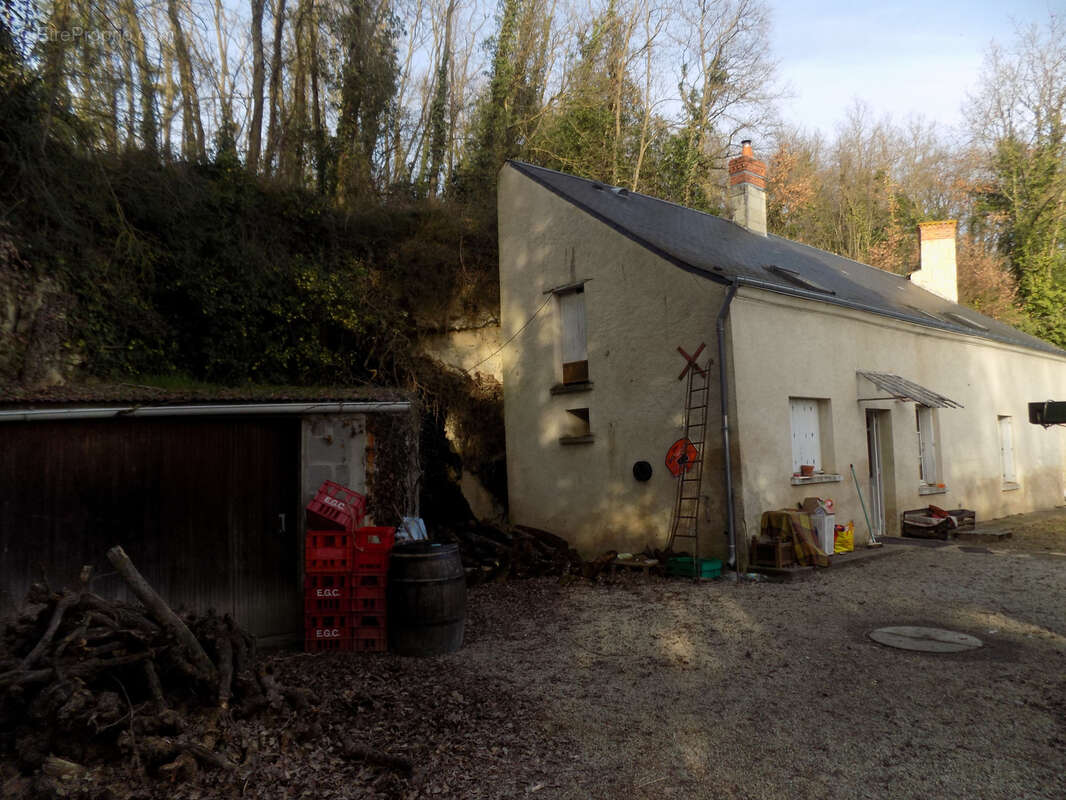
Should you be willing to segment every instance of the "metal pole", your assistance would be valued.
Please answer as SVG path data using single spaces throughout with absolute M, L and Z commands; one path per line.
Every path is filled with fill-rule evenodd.
M 735 514 L 730 445 L 730 432 L 728 410 L 728 375 L 726 359 L 725 334 L 725 319 L 738 289 L 739 281 L 735 278 L 729 288 L 725 299 L 716 319 L 717 346 L 718 352 L 724 469 L 728 527 L 729 551 L 729 563 L 739 575 L 739 561 L 736 550 Z
M 853 463 L 850 467 L 853 480 L 864 514 L 867 527 L 869 541 L 873 544 L 877 544 L 876 540 L 872 532 L 872 528 L 861 490 L 858 483 L 856 474 Z

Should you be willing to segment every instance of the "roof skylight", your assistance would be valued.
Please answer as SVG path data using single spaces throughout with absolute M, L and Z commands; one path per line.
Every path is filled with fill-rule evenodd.
M 944 312 L 944 316 L 953 321 L 976 330 L 986 331 L 990 330 L 986 326 L 961 314 L 951 311 Z
M 929 312 L 923 310 L 912 305 L 907 305 L 906 307 L 919 316 L 932 321 L 939 322 L 943 321 L 939 317 Z
M 837 293 L 832 289 L 828 288 L 805 276 L 796 271 L 775 265 L 765 265 L 764 268 L 771 273 L 786 280 L 800 288 L 822 293 L 833 295 Z

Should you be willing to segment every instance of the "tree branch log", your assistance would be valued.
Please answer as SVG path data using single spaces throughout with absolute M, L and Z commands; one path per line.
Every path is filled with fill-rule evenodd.
M 183 649 L 189 656 L 194 666 L 204 680 L 214 684 L 218 678 L 217 670 L 196 638 L 185 624 L 155 591 L 137 569 L 121 546 L 115 546 L 108 551 L 107 555 L 109 560 L 133 592 L 155 618 L 159 622 L 175 637 Z
M 48 626 L 40 641 L 22 661 L 20 665 L 21 669 L 26 670 L 33 666 L 44 653 L 58 629 L 66 610 L 77 603 L 79 595 L 65 589 L 55 606 Z

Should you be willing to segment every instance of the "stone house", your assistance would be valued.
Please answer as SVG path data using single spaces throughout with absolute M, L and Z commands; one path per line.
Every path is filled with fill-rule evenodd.
M 902 511 L 929 505 L 975 509 L 979 520 L 1059 505 L 1064 501 L 1063 433 L 1027 424 L 1027 403 L 1066 395 L 1066 352 L 956 303 L 955 222 L 934 222 L 921 225 L 921 269 L 907 278 L 766 233 L 765 168 L 745 141 L 742 154 L 729 163 L 731 221 L 619 188 L 514 161 L 501 169 L 498 194 L 502 338 L 508 480 L 511 521 L 564 534 L 586 554 L 665 546 L 672 526 L 678 483 L 665 464 L 668 448 L 684 434 L 689 374 L 697 366 L 706 376 L 706 425 L 702 437 L 697 518 L 700 553 L 745 560 L 747 539 L 758 532 L 762 511 L 795 506 L 808 495 L 834 499 L 838 523 L 854 519 L 857 542 L 867 537 L 860 490 L 876 533 L 899 534 Z

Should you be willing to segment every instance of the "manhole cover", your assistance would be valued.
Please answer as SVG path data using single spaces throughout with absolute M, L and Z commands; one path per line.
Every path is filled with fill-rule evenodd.
M 879 643 L 892 647 L 906 650 L 935 653 L 950 653 L 961 652 L 978 648 L 982 646 L 981 640 L 967 634 L 936 628 L 909 626 L 896 626 L 877 629 L 869 633 L 869 637 Z

